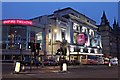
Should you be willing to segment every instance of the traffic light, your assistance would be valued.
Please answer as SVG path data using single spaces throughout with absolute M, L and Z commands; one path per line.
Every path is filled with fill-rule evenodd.
M 36 43 L 34 43 L 34 47 L 36 50 Z
M 36 56 L 40 55 L 39 54 L 39 50 L 41 50 L 40 45 L 40 43 L 36 43 L 36 50 L 37 48 Z
M 31 49 L 31 42 L 28 42 L 28 49 Z
M 36 44 L 35 43 L 31 43 L 31 51 L 34 52 L 36 51 Z
M 40 50 L 40 43 L 36 43 L 36 49 Z

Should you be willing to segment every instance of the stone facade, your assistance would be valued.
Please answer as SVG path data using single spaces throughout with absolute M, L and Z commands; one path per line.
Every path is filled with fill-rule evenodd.
M 46 18 L 42 16 L 31 19 L 32 20 L 34 21 L 42 24 L 45 20 L 49 22 L 43 25 L 47 25 L 47 32 L 46 32 L 48 36 L 46 36 L 46 49 L 47 55 L 56 55 L 58 49 L 61 49 L 59 48 L 64 46 L 63 45 L 61 46 L 60 44 L 65 41 L 67 42 L 66 48 L 67 50 L 66 57 L 70 59 L 77 59 L 79 60 L 81 55 L 95 55 L 99 56 L 103 55 L 102 52 L 102 48 L 101 37 L 98 31 L 97 32 L 98 28 L 96 25 L 96 22 L 85 15 L 84 15 L 77 11 L 69 7 L 67 8 L 66 8 L 54 11 L 53 14 L 49 15 L 46 16 Z M 81 39 L 82 41 L 81 35 L 84 39 L 83 38 L 83 42 L 80 42 Z M 54 31 L 57 30 L 56 32 Z
M 105 12 L 103 12 L 103 16 L 101 18 L 101 24 L 99 26 L 99 31 L 101 35 L 102 39 L 103 53 L 104 54 L 107 56 L 109 55 L 114 56 L 119 56 L 120 52 L 120 29 L 118 21 L 117 23 L 115 19 L 114 20 L 113 26 L 111 27 L 107 19 Z

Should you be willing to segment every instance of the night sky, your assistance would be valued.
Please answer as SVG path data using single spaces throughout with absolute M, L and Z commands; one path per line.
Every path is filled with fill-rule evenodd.
M 47 15 L 52 14 L 55 10 L 62 9 L 68 7 L 70 7 L 87 16 L 96 21 L 97 24 L 100 24 L 100 21 L 103 11 L 107 12 L 106 13 L 106 15 L 111 25 L 113 24 L 113 22 L 114 18 L 118 19 L 118 2 L 2 2 L 2 19 L 29 19 L 43 15 Z

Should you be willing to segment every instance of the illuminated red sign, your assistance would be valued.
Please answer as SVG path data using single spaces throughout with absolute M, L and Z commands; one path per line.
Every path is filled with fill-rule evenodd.
M 10 25 L 12 24 L 16 25 L 14 24 L 21 25 L 32 25 L 33 24 L 32 21 L 26 20 L 3 20 L 3 22 L 2 23 L 7 25 L 10 24 Z

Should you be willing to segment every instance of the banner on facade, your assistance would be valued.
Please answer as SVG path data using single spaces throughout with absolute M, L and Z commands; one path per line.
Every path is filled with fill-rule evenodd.
M 86 43 L 88 40 L 88 36 L 85 34 L 79 34 L 78 37 L 78 44 L 82 45 Z
M 99 38 L 93 38 L 91 41 L 91 45 L 92 47 L 96 47 L 99 46 Z

